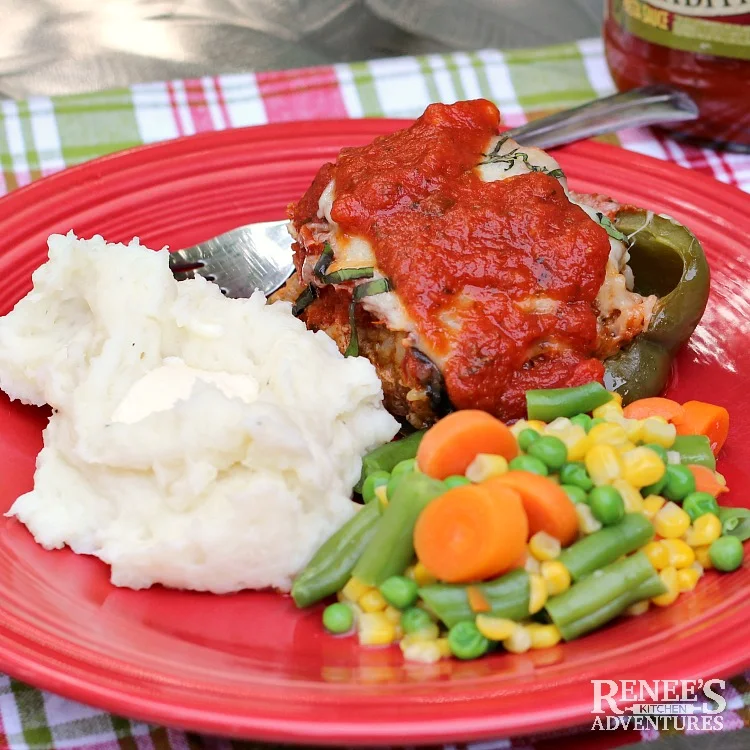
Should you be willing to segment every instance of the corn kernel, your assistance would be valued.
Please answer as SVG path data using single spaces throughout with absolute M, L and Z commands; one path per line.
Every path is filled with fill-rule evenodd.
M 401 611 L 398 609 L 390 605 L 388 605 L 384 611 L 385 616 L 396 626 L 400 625 L 401 619 Z
M 571 576 L 564 564 L 556 560 L 546 561 L 541 564 L 541 574 L 547 586 L 548 596 L 553 596 L 561 593 L 567 590 L 571 584 Z
M 435 642 L 438 646 L 441 654 L 441 658 L 450 658 L 452 655 L 452 651 L 447 637 L 440 637 Z
M 541 575 L 533 574 L 529 574 L 530 597 L 529 600 L 529 614 L 533 615 L 541 610 L 545 606 L 548 596 L 546 583 Z
M 571 424 L 570 426 L 556 430 L 547 430 L 546 434 L 552 435 L 560 439 L 565 445 L 567 449 L 567 461 L 577 461 L 582 460 L 590 445 L 589 439 L 585 430 L 581 425 Z
M 669 538 L 662 540 L 661 544 L 667 551 L 669 560 L 668 565 L 674 567 L 679 570 L 691 566 L 695 560 L 695 554 L 692 548 L 682 539 Z
M 523 653 L 529 650 L 532 644 L 531 639 L 531 635 L 523 625 L 517 624 L 511 636 L 503 641 L 503 645 L 507 651 L 514 653 Z
M 584 503 L 579 503 L 574 506 L 578 517 L 578 524 L 579 532 L 585 535 L 593 533 L 601 529 L 602 525 L 594 516 L 590 507 Z
M 503 641 L 511 637 L 518 624 L 510 619 L 481 614 L 476 617 L 475 624 L 480 633 L 486 638 L 493 641 Z
M 641 438 L 643 442 L 657 444 L 667 449 L 673 445 L 676 437 L 676 430 L 675 426 L 657 417 L 649 417 L 643 420 Z
M 591 411 L 594 418 L 602 418 L 606 420 L 621 417 L 623 414 L 623 409 L 620 403 L 613 399 Z
M 622 469 L 620 458 L 618 452 L 612 445 L 600 444 L 591 447 L 587 452 L 585 458 L 585 466 L 594 484 L 598 486 L 610 484 L 616 479 L 621 477 Z
M 465 476 L 473 482 L 478 483 L 494 477 L 502 475 L 508 471 L 508 462 L 503 456 L 491 454 L 485 454 L 479 453 L 465 471 Z
M 700 578 L 699 572 L 696 568 L 688 567 L 677 571 L 677 585 L 680 592 L 688 592 L 693 590 L 696 586 Z
M 630 442 L 624 429 L 621 425 L 611 422 L 606 422 L 595 425 L 589 432 L 588 437 L 592 445 L 609 445 L 618 448 Z
M 629 440 L 634 443 L 639 443 L 642 439 L 643 424 L 641 420 L 635 419 L 630 419 L 624 417 L 616 422 L 624 428 L 624 429 Z
M 611 402 L 616 403 L 621 406 L 623 401 L 623 398 L 621 394 L 613 391 L 614 392 L 610 392 L 611 397 Z
M 687 531 L 690 526 L 690 517 L 680 506 L 673 502 L 668 502 L 657 512 L 653 519 L 653 523 L 655 531 L 658 535 L 666 539 L 681 537 Z
M 523 566 L 525 571 L 528 573 L 532 573 L 541 574 L 541 565 L 538 559 L 536 558 L 527 550 Z
M 656 515 L 665 504 L 666 500 L 662 497 L 658 495 L 649 495 L 643 500 L 642 511 L 641 511 L 649 520 L 653 520 Z
M 650 542 L 643 547 L 642 550 L 656 570 L 659 571 L 669 566 L 669 554 L 667 549 L 662 543 L 662 541 L 654 541 Z
M 355 603 L 359 601 L 362 596 L 373 588 L 356 578 L 351 577 L 340 592 L 342 596 L 343 600 Z
M 678 583 L 677 570 L 673 567 L 669 566 L 658 573 L 667 589 L 665 593 L 652 598 L 651 601 L 658 606 L 669 606 L 676 600 L 680 593 Z
M 551 434 L 558 435 L 559 432 L 568 430 L 573 424 L 568 417 L 559 417 L 548 424 L 546 424 L 544 430 L 545 434 Z
M 663 462 L 655 452 L 645 447 L 637 447 L 622 454 L 623 470 L 623 478 L 635 487 L 639 489 L 645 486 L 653 484 L 660 480 L 664 475 L 666 468 Z
M 520 433 L 525 429 L 532 429 L 540 433 L 544 431 L 547 425 L 542 420 L 527 420 L 521 419 L 511 426 L 510 430 L 515 437 L 517 438 Z
M 558 644 L 562 637 L 558 628 L 553 624 L 544 625 L 537 623 L 533 623 L 525 626 L 530 637 L 532 649 L 541 649 L 550 648 Z
M 378 589 L 372 588 L 366 592 L 359 598 L 358 603 L 362 610 L 367 613 L 384 612 L 388 605 L 385 599 Z
M 436 640 L 426 640 L 416 639 L 409 635 L 401 639 L 399 645 L 404 657 L 408 661 L 426 663 L 435 663 L 443 658 L 442 649 Z
M 426 568 L 422 562 L 417 562 L 414 567 L 413 574 L 415 582 L 421 587 L 430 585 L 437 582 L 437 578 Z
M 561 544 L 559 540 L 544 531 L 539 531 L 532 536 L 528 543 L 528 548 L 531 554 L 539 561 L 553 560 L 559 556 L 561 551 Z
M 624 479 L 617 479 L 613 481 L 612 485 L 620 494 L 623 500 L 626 512 L 631 513 L 641 512 L 643 507 L 643 499 L 640 492 L 634 486 Z
M 359 617 L 357 629 L 358 631 L 358 637 L 360 645 L 388 645 L 395 641 L 396 637 L 396 629 L 393 623 L 386 617 L 385 612 L 380 612 L 364 613 Z
M 650 609 L 650 603 L 647 599 L 636 603 L 628 607 L 625 611 L 625 615 L 630 616 L 638 616 L 644 614 Z
M 704 570 L 711 569 L 713 565 L 709 555 L 709 544 L 695 547 L 694 550 L 696 557 L 696 562 L 700 564 Z
M 387 487 L 386 485 L 382 485 L 375 488 L 374 493 L 377 500 L 380 504 L 381 508 L 385 508 L 388 504 Z
M 689 546 L 694 547 L 709 545 L 721 535 L 722 530 L 722 526 L 721 522 L 717 516 L 711 513 L 706 513 L 695 520 L 692 525 L 687 531 L 684 538 Z

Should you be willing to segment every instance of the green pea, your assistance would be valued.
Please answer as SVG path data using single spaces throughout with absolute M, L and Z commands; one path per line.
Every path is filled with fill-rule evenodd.
M 722 536 L 715 540 L 709 547 L 709 556 L 714 567 L 718 570 L 725 572 L 730 572 L 736 570 L 741 566 L 743 559 L 743 546 L 738 537 L 732 536 Z
M 536 430 L 529 428 L 524 428 L 519 434 L 517 440 L 519 446 L 522 451 L 527 452 L 531 445 L 542 437 Z
M 667 464 L 668 460 L 668 453 L 666 449 L 662 446 L 658 444 L 654 443 L 649 443 L 642 446 L 651 450 L 657 454 L 665 465 Z
M 418 586 L 415 581 L 404 576 L 391 576 L 380 585 L 379 590 L 387 602 L 398 609 L 405 609 L 414 605 L 418 598 Z
M 549 471 L 545 463 L 539 459 L 529 455 L 521 455 L 516 457 L 509 462 L 509 469 L 514 470 L 525 471 L 545 476 L 549 475 Z
M 489 640 L 482 635 L 477 628 L 474 622 L 466 620 L 456 623 L 450 630 L 448 634 L 448 643 L 454 656 L 463 660 L 469 660 L 476 659 L 484 655 L 488 650 L 490 645 Z
M 560 470 L 560 480 L 562 484 L 576 486 L 587 492 L 593 488 L 594 484 L 589 475 L 583 462 L 566 463 Z
M 683 509 L 687 512 L 692 522 L 701 516 L 710 513 L 718 516 L 719 511 L 719 507 L 714 497 L 710 494 L 706 492 L 692 492 L 683 501 Z
M 347 605 L 343 603 L 335 603 L 326 607 L 322 617 L 324 627 L 330 632 L 334 634 L 341 634 L 346 633 L 351 630 L 354 620 L 353 610 Z
M 574 416 L 570 419 L 571 423 L 583 427 L 587 434 L 589 432 L 592 426 L 592 418 L 587 414 L 579 414 Z
M 528 450 L 528 454 L 540 460 L 552 471 L 558 471 L 565 463 L 567 459 L 567 448 L 564 442 L 555 436 L 544 436 L 532 443 Z
M 375 490 L 381 486 L 387 486 L 391 477 L 388 472 L 381 470 L 377 470 L 368 475 L 363 484 L 362 489 L 362 495 L 365 505 L 376 499 Z
M 614 488 L 610 486 L 601 486 L 593 489 L 589 494 L 588 501 L 592 511 L 593 516 L 605 526 L 613 525 L 619 522 L 624 518 L 625 512 L 624 502 L 619 492 Z
M 444 480 L 444 484 L 450 489 L 457 487 L 471 484 L 471 481 L 467 477 L 460 475 L 453 475 L 448 477 Z
M 696 490 L 695 478 L 687 466 L 669 464 L 665 470 L 666 482 L 663 488 L 663 495 L 668 499 L 675 501 L 681 501 Z
M 606 422 L 605 418 L 597 417 L 592 419 L 591 423 L 590 428 L 592 428 L 601 424 L 602 424 Z
M 580 486 L 569 484 L 560 484 L 561 488 L 567 495 L 572 502 L 576 504 L 588 502 L 588 496 L 585 490 L 583 490 Z
M 415 633 L 424 630 L 432 625 L 433 621 L 428 612 L 418 607 L 411 607 L 404 610 L 401 617 L 401 626 L 404 633 Z
M 401 461 L 394 467 L 391 473 L 390 479 L 387 485 L 387 494 L 389 498 L 393 498 L 396 489 L 404 477 L 416 471 L 416 459 L 412 458 Z

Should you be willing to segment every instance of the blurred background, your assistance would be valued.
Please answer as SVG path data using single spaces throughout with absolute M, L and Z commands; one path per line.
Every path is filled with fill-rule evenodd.
M 21 98 L 34 95 L 56 95 L 122 86 L 136 82 L 252 70 L 268 70 L 399 55 L 487 48 L 513 48 L 561 43 L 600 34 L 603 0 L 0 0 L 0 97 Z

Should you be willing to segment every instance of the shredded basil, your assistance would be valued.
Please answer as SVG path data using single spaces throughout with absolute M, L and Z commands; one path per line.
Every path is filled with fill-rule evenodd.
M 350 341 L 344 354 L 345 357 L 354 357 L 359 356 L 359 346 L 355 312 L 356 312 L 356 301 L 353 296 L 349 306 Z
M 628 237 L 617 229 L 609 218 L 600 212 L 596 213 L 598 223 L 602 226 L 610 237 L 616 240 L 624 242 L 628 245 Z
M 362 268 L 344 268 L 322 276 L 321 281 L 326 284 L 334 284 L 346 282 L 352 280 L 367 278 L 372 278 L 374 275 L 374 267 L 364 267 Z
M 356 286 L 354 290 L 353 297 L 354 300 L 360 300 L 366 297 L 388 292 L 392 290 L 392 286 L 388 278 L 380 278 Z
M 480 165 L 493 164 L 501 164 L 505 165 L 505 171 L 512 169 L 516 162 L 520 160 L 524 163 L 531 172 L 537 172 L 547 174 L 552 177 L 559 179 L 565 176 L 563 170 L 559 168 L 549 170 L 548 168 L 530 163 L 528 153 L 522 150 L 518 147 L 503 155 L 499 154 L 500 147 L 504 144 L 508 137 L 500 140 L 489 154 L 484 154 L 485 160 L 479 163 Z
M 327 270 L 333 260 L 333 249 L 329 243 L 325 243 L 324 248 L 313 269 L 313 274 L 317 277 L 323 277 Z
M 361 284 L 357 285 L 354 289 L 349 307 L 350 338 L 349 343 L 345 352 L 345 357 L 359 356 L 359 344 L 356 326 L 356 306 L 357 302 L 366 297 L 389 292 L 393 289 L 392 285 L 389 279 L 385 278 L 380 278 Z
M 292 309 L 292 314 L 297 317 L 316 299 L 318 295 L 317 290 L 313 284 L 309 284 L 294 303 Z

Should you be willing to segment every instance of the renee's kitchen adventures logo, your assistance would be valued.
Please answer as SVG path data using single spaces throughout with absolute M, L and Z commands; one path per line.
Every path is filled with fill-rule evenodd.
M 592 712 L 595 716 L 591 729 L 612 730 L 621 728 L 642 730 L 720 731 L 724 728 L 722 712 L 726 709 L 726 700 L 720 692 L 725 688 L 725 681 L 717 679 L 701 680 L 658 680 L 654 681 L 634 680 L 592 680 L 593 694 Z M 624 703 L 629 705 L 625 709 L 618 706 Z

